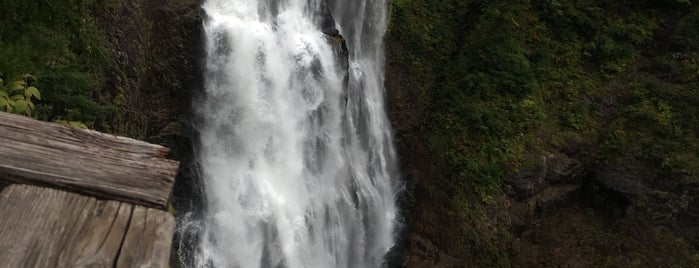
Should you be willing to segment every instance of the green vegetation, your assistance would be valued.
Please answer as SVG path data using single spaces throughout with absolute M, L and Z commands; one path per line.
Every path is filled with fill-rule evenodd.
M 31 75 L 26 74 L 15 77 L 12 81 L 5 83 L 0 75 L 0 111 L 31 116 L 35 106 L 33 102 L 34 99 L 41 100 L 41 95 L 39 91 L 36 87 L 29 85 L 37 79 Z
M 670 180 L 668 173 L 699 174 L 699 2 L 687 0 L 589 1 L 542 0 L 538 1 L 438 0 L 394 0 L 388 34 L 387 59 L 403 67 L 401 77 L 407 80 L 405 87 L 415 91 L 415 103 L 426 106 L 423 119 L 435 173 L 437 195 L 449 197 L 457 210 L 451 217 L 463 229 L 456 240 L 463 243 L 468 267 L 511 266 L 509 241 L 513 237 L 499 220 L 498 211 L 504 211 L 501 189 L 503 178 L 528 165 L 527 160 L 543 152 L 571 154 L 593 165 L 628 156 L 643 160 L 655 173 L 648 177 L 657 180 Z M 0 110 L 80 127 L 90 127 L 141 138 L 157 134 L 169 124 L 153 124 L 178 117 L 164 109 L 146 109 L 150 100 L 163 101 L 153 106 L 166 106 L 164 99 L 175 91 L 163 91 L 145 78 L 153 60 L 140 54 L 159 59 L 170 56 L 176 47 L 157 52 L 149 46 L 151 38 L 124 50 L 123 66 L 111 66 L 117 59 L 108 59 L 107 46 L 96 26 L 94 15 L 96 10 L 115 12 L 125 3 L 96 0 L 0 0 L 3 11 L 0 21 Z M 610 229 L 603 223 L 587 224 L 592 215 L 581 215 L 572 222 L 569 212 L 533 231 L 550 233 L 550 240 L 582 241 L 595 265 L 626 266 L 654 264 L 651 254 L 659 247 L 664 248 L 659 254 L 670 256 L 684 267 L 699 262 L 695 249 L 678 239 L 671 230 L 653 227 L 645 240 L 634 240 L 636 234 Z M 167 34 L 182 30 L 178 26 L 166 32 L 143 18 L 146 13 L 134 17 L 134 28 Z M 193 72 L 183 61 L 173 60 L 166 69 L 181 74 Z M 127 37 L 138 32 L 124 30 L 112 36 L 119 48 L 130 42 Z M 652 189 L 662 204 L 672 201 L 671 189 Z M 181 81 L 164 75 L 153 79 L 172 86 Z M 115 80 L 105 83 L 103 73 L 113 68 Z M 109 82 L 114 92 L 101 92 Z M 641 244 L 635 253 L 627 247 Z M 696 201 L 681 199 L 691 207 Z M 125 23 L 113 17 L 109 22 Z M 632 260 L 624 265 L 624 257 Z
M 33 74 L 40 79 L 33 81 L 33 85 L 42 89 L 43 97 L 36 105 L 32 116 L 49 121 L 60 120 L 84 122 L 92 127 L 110 109 L 96 101 L 97 93 L 103 82 L 102 71 L 106 56 L 105 47 L 95 26 L 89 10 L 99 3 L 92 0 L 71 1 L 67 0 L 25 1 L 0 0 L 0 5 L 3 9 L 3 15 L 0 19 L 0 69 L 9 77 L 26 73 Z
M 428 124 L 434 132 L 432 144 L 436 152 L 443 152 L 445 177 L 465 179 L 487 201 L 499 188 L 501 178 L 521 165 L 523 153 L 549 147 L 565 147 L 570 140 L 597 138 L 596 128 L 608 123 L 608 116 L 615 116 L 614 125 L 624 125 L 624 129 L 647 125 L 641 118 L 652 119 L 666 129 L 642 130 L 655 143 L 655 138 L 682 143 L 695 135 L 685 131 L 696 125 L 694 112 L 699 95 L 690 81 L 696 81 L 696 19 L 689 14 L 680 22 L 677 33 L 672 37 L 676 50 L 649 58 L 641 54 L 656 42 L 653 37 L 660 24 L 685 13 L 689 5 L 684 1 L 671 1 L 664 3 L 639 2 L 620 4 L 615 1 L 592 2 L 540 1 L 535 4 L 528 1 L 503 2 L 491 1 L 449 1 L 439 4 L 426 0 L 396 1 L 390 35 L 414 48 L 400 56 L 420 78 L 434 83 L 433 89 L 417 89 L 431 92 Z M 614 133 L 602 133 L 605 152 L 613 153 L 614 147 L 629 148 L 620 140 L 613 140 Z M 662 150 L 653 150 L 659 159 L 678 151 L 668 144 L 661 144 Z M 627 77 L 630 72 L 643 72 L 663 66 L 668 70 Z M 681 81 L 670 81 L 654 75 L 676 74 Z M 624 106 L 622 113 L 610 112 L 608 105 Z M 640 78 L 644 81 L 627 81 Z
M 557 216 L 535 228 L 529 235 L 542 242 L 543 246 L 535 246 L 524 240 L 520 241 L 525 252 L 520 258 L 526 259 L 527 254 L 542 254 L 543 258 L 536 260 L 529 259 L 520 264 L 527 267 L 533 267 L 550 266 L 554 267 L 565 266 L 570 259 L 575 259 L 577 263 L 585 267 L 696 267 L 699 262 L 699 254 L 688 244 L 674 235 L 670 230 L 661 226 L 654 226 L 648 229 L 641 226 L 637 223 L 630 222 L 625 225 L 609 226 L 602 221 L 589 221 L 589 215 L 595 212 L 577 208 L 559 211 Z M 549 241 L 567 241 L 564 246 Z M 571 220 L 579 224 L 570 224 Z
M 483 210 L 502 195 L 501 186 L 503 178 L 526 165 L 526 156 L 546 151 L 575 153 L 592 163 L 603 162 L 628 155 L 644 160 L 659 174 L 674 171 L 699 174 L 699 50 L 699 4 L 689 0 L 639 1 L 562 1 L 558 0 L 520 1 L 397 0 L 393 2 L 392 19 L 388 34 L 388 57 L 407 67 L 411 85 L 422 98 L 418 103 L 426 103 L 425 125 L 429 128 L 430 149 L 438 158 L 435 162 L 439 184 L 453 195 L 456 206 L 462 207 L 465 219 L 485 216 Z M 491 256 L 502 256 L 506 246 L 478 240 L 477 234 L 471 234 L 478 222 L 465 227 L 464 235 L 480 249 L 477 254 L 490 251 Z M 476 207 L 466 208 L 468 202 L 480 202 Z M 481 264 L 489 264 L 487 257 Z

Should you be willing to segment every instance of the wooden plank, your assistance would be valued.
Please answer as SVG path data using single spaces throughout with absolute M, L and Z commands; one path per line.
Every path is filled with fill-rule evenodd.
M 5 267 L 112 267 L 122 262 L 123 256 L 130 256 L 127 263 L 135 265 L 128 267 L 167 267 L 167 258 L 161 262 L 162 256 L 169 256 L 172 236 L 174 231 L 174 217 L 165 212 L 115 201 L 98 200 L 94 198 L 57 190 L 25 185 L 10 185 L 0 194 L 0 263 Z
M 13 185 L 6 188 L 0 196 L 0 262 L 9 267 L 61 267 L 81 265 L 92 265 L 96 267 L 104 267 L 113 266 L 114 259 L 119 251 L 132 206 L 115 201 L 99 201 L 95 199 L 57 190 L 21 185 Z
M 0 149 L 0 176 L 14 182 L 28 184 L 47 185 L 98 197 L 118 200 L 160 208 L 164 208 L 171 193 L 178 166 L 178 161 L 164 159 L 169 150 L 164 147 L 128 138 L 114 136 L 93 131 L 74 128 L 58 124 L 43 122 L 26 117 L 0 112 Z
M 174 218 L 168 212 L 142 207 L 136 207 L 133 212 L 129 229 L 124 240 L 123 247 L 120 253 L 117 263 L 117 268 L 144 267 L 166 267 L 168 264 L 173 233 L 175 226 Z
M 3 180 L 3 178 L 0 178 L 0 191 L 1 191 L 6 187 L 10 185 L 11 183 L 8 181 Z

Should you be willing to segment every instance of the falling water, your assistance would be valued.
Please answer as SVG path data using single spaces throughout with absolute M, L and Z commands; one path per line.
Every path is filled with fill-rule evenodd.
M 209 0 L 202 6 L 205 13 L 206 63 L 206 101 L 197 105 L 204 122 L 201 128 L 201 147 L 198 156 L 206 189 L 207 207 L 201 243 L 195 265 L 221 267 L 380 267 L 385 254 L 394 243 L 395 197 L 395 157 L 390 128 L 383 106 L 383 36 L 386 26 L 386 0 L 324 1 L 320 0 Z M 346 38 L 349 53 L 345 54 L 338 32 Z

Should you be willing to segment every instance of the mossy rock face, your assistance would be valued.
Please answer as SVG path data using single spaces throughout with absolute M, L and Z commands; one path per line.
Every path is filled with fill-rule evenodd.
M 386 89 L 389 114 L 397 133 L 402 168 L 409 176 L 415 199 L 411 216 L 413 228 L 408 234 L 408 260 L 425 265 L 431 261 L 437 266 L 457 259 L 468 265 L 477 264 L 466 260 L 511 260 L 513 266 L 543 264 L 597 266 L 653 266 L 658 264 L 644 254 L 662 259 L 668 252 L 651 248 L 679 241 L 675 264 L 682 266 L 696 260 L 697 247 L 695 230 L 685 223 L 697 218 L 692 208 L 699 171 L 699 116 L 699 55 L 696 39 L 698 6 L 685 1 L 596 1 L 516 1 L 505 4 L 485 1 L 445 1 L 394 1 L 387 39 Z M 545 236 L 546 245 L 521 241 L 541 238 L 530 233 L 555 231 L 560 236 Z M 654 234 L 642 239 L 628 238 L 636 233 L 624 231 L 624 224 Z M 563 230 L 572 230 L 577 222 L 593 226 L 588 230 L 578 230 L 575 235 L 563 236 Z M 559 245 L 571 250 L 564 254 L 550 255 L 536 249 L 552 250 Z M 430 226 L 439 226 L 441 233 L 453 237 L 453 241 L 433 232 Z M 496 241 L 478 241 L 475 233 Z M 463 240 L 482 247 L 477 251 Z M 491 207 L 500 207 L 504 213 L 496 213 Z M 436 221 L 441 217 L 454 218 L 450 221 Z M 565 247 L 568 242 L 585 245 Z M 448 201 L 435 197 L 446 194 Z
M 199 65 L 201 20 L 197 1 L 162 1 L 117 1 L 96 10 L 96 20 L 106 39 L 113 64 L 108 67 L 106 74 L 108 81 L 102 91 L 106 99 L 111 99 L 116 107 L 115 118 L 108 123 L 112 129 L 125 135 L 144 139 L 155 138 L 168 131 L 168 125 L 184 120 L 192 105 L 193 89 L 201 87 Z
M 513 199 L 520 201 L 539 194 L 551 185 L 564 184 L 571 184 L 580 185 L 582 177 L 584 174 L 584 168 L 580 162 L 563 154 L 554 154 L 545 152 L 538 154 L 530 153 L 518 171 L 505 177 L 503 181 L 503 192 Z
M 110 110 L 110 105 L 95 97 L 103 81 L 102 72 L 102 63 L 107 62 L 104 42 L 90 11 L 100 5 L 92 1 L 75 1 L 57 0 L 44 3 L 36 1 L 7 1 L 0 1 L 0 3 L 7 14 L 0 18 L 0 70 L 0 76 L 10 77 L 30 73 L 38 78 L 33 85 L 41 89 L 42 100 L 36 103 L 36 108 L 32 116 L 42 120 L 54 121 L 55 120 L 80 121 L 92 127 L 99 127 L 101 122 Z

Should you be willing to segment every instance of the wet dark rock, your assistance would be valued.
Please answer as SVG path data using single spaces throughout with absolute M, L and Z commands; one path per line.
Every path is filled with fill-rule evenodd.
M 408 255 L 404 262 L 401 266 L 405 267 L 405 266 L 417 268 L 440 267 L 458 267 L 461 261 L 447 254 L 437 245 L 430 240 L 419 236 L 414 236 L 410 239 L 412 246 L 419 250 L 417 250 Z M 438 267 L 434 265 L 438 263 Z
M 564 155 L 560 155 L 547 158 L 548 164 L 547 177 L 551 184 L 562 183 L 574 183 L 578 182 L 584 172 L 584 166 L 578 161 L 574 159 L 568 157 Z
M 315 17 L 315 21 L 323 34 L 325 34 L 329 44 L 332 46 L 334 55 L 338 59 L 339 69 L 345 72 L 345 78 L 343 82 L 343 88 L 347 88 L 349 61 L 349 52 L 347 46 L 346 41 L 337 28 L 335 20 L 325 0 L 318 3 L 318 9 L 320 13 Z
M 522 200 L 532 196 L 544 190 L 548 186 L 548 182 L 545 177 L 545 173 L 540 172 L 543 170 L 523 170 L 515 176 L 506 178 L 504 187 L 504 192 L 511 197 L 515 198 L 517 200 Z
M 337 68 L 343 72 L 344 74 L 342 85 L 345 93 L 347 92 L 349 83 L 349 53 L 346 41 L 343 36 L 338 33 L 334 35 L 326 34 L 326 39 L 333 49 L 333 53 L 337 60 Z M 347 101 L 347 96 L 345 96 L 345 104 Z
M 509 214 L 511 221 L 511 228 L 515 234 L 521 235 L 527 228 L 530 224 L 534 216 L 532 212 L 534 211 L 532 204 L 525 202 L 513 202 L 509 209 Z
M 583 167 L 579 162 L 564 155 L 544 154 L 534 157 L 515 174 L 505 178 L 503 186 L 503 191 L 509 196 L 517 200 L 523 200 L 536 195 L 545 190 L 550 184 L 565 183 L 570 183 L 579 179 L 583 171 Z
M 318 26 L 324 34 L 331 36 L 339 36 L 340 34 L 338 28 L 337 30 L 336 22 L 330 10 L 325 1 L 321 1 L 318 8 L 320 13 L 316 18 L 316 22 Z
M 335 37 L 340 35 L 338 30 L 337 29 L 333 27 L 334 28 L 324 28 L 322 31 L 324 34 Z
M 648 186 L 644 185 L 644 181 L 647 181 L 653 172 L 645 163 L 632 156 L 624 156 L 602 164 L 596 167 L 590 180 L 586 182 L 584 193 L 586 200 L 596 209 L 602 212 L 611 219 L 618 219 L 627 215 L 634 206 L 634 202 L 637 198 L 650 192 L 651 190 Z
M 135 138 L 167 146 L 172 149 L 172 157 L 181 160 L 189 157 L 191 148 L 189 124 L 186 117 L 190 109 L 195 90 L 201 87 L 201 73 L 199 68 L 201 41 L 201 17 L 198 0 L 171 1 L 167 0 L 139 0 L 135 1 L 117 1 L 105 6 L 104 10 L 95 15 L 96 22 L 103 33 L 112 64 L 105 64 L 105 83 L 100 93 L 100 98 L 114 102 L 119 113 L 109 120 L 111 131 Z
M 699 249 L 699 183 L 696 178 L 686 174 L 676 175 L 677 177 L 686 177 L 680 180 L 687 182 L 680 189 L 677 194 L 670 198 L 666 204 L 676 217 L 676 225 L 678 228 L 678 232 L 683 237 L 693 246 Z
M 546 213 L 556 210 L 556 209 L 569 204 L 574 200 L 575 200 L 581 189 L 580 185 L 563 185 L 559 186 L 555 186 L 549 187 L 539 195 L 537 197 L 535 202 L 536 210 L 539 214 Z
M 682 172 L 670 172 L 666 173 L 662 173 L 643 182 L 650 189 L 646 194 L 638 198 L 632 199 L 632 206 L 635 207 L 638 217 L 643 217 L 649 219 L 655 224 L 664 226 L 686 241 L 695 248 L 699 249 L 699 202 L 699 177 L 694 174 Z
M 586 199 L 592 207 L 606 215 L 610 219 L 615 220 L 626 216 L 628 210 L 631 203 L 631 199 L 623 193 L 607 187 L 601 183 L 594 180 L 586 184 L 583 191 Z
M 649 188 L 643 185 L 643 181 L 647 180 L 648 175 L 651 174 L 651 170 L 638 160 L 631 157 L 625 157 L 610 162 L 597 168 L 595 172 L 594 179 L 606 188 L 613 190 L 626 195 L 640 195 L 648 192 Z

